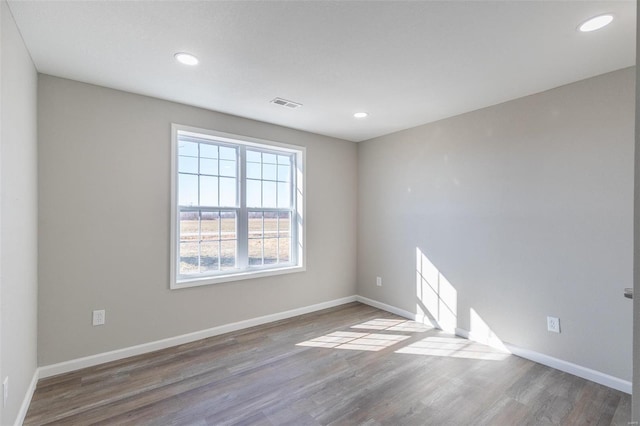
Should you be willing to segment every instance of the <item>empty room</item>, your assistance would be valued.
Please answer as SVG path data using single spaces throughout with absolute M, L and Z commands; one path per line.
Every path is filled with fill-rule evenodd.
M 640 224 L 640 174 L 636 167 L 636 1 L 52 1 L 0 0 L 0 339 L 0 425 L 631 425 L 640 421 L 640 399 L 631 396 L 640 387 L 640 353 L 640 304 L 633 296 Z

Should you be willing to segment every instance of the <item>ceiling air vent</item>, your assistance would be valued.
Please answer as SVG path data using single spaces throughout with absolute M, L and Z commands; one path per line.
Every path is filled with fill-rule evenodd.
M 291 101 L 277 97 L 272 100 L 271 103 L 283 106 L 289 108 L 294 109 L 298 108 L 302 106 L 302 104 Z

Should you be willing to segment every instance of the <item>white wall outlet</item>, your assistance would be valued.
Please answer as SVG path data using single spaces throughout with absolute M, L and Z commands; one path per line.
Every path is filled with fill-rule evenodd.
M 547 328 L 549 332 L 560 333 L 560 322 L 559 318 L 555 317 L 547 316 Z
M 93 326 L 104 325 L 106 320 L 106 315 L 105 310 L 94 310 L 93 313 L 92 322 Z
M 382 278 L 380 277 L 376 277 L 376 285 L 379 287 L 383 286 L 382 285 Z
M 9 378 L 7 375 L 3 381 L 3 407 L 6 407 L 8 398 L 9 396 Z

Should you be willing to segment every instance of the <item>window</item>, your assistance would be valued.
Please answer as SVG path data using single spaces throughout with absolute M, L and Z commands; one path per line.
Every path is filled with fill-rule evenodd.
M 304 148 L 277 143 L 182 126 L 173 124 L 172 129 L 172 175 L 171 288 L 180 288 L 304 270 L 304 252 L 303 239 L 304 233 L 303 212 Z

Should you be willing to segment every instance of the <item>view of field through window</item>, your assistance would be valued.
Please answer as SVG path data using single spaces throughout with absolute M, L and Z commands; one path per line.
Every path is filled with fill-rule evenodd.
M 188 211 L 180 213 L 180 267 L 181 273 L 185 274 L 234 269 L 236 265 L 237 237 L 236 212 L 214 211 L 200 211 Z
M 281 263 L 286 263 L 290 261 L 290 239 L 291 217 L 289 212 L 249 212 L 249 265 L 255 265 Z
M 223 145 L 183 137 L 179 138 L 178 153 L 179 274 L 184 275 L 204 274 L 238 269 L 241 256 L 248 267 L 291 263 L 292 215 L 292 180 L 293 158 L 291 154 L 282 155 L 273 152 Z M 246 184 L 246 193 L 242 194 L 239 176 L 239 164 L 245 166 Z M 239 244 L 239 228 L 244 225 L 245 244 Z M 241 217 L 246 218 L 246 223 L 239 223 Z

